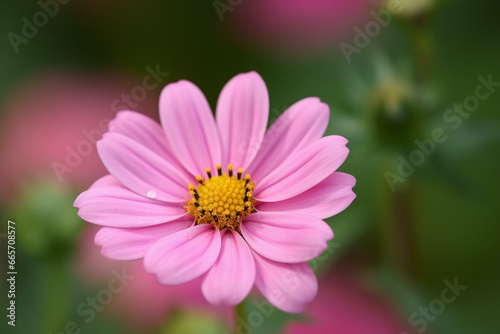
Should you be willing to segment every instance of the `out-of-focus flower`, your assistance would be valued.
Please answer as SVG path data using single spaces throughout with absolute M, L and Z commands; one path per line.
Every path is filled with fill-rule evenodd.
M 107 125 L 114 115 L 113 104 L 121 95 L 130 91 L 136 81 L 126 78 L 100 74 L 86 74 L 68 71 L 55 71 L 37 75 L 7 96 L 1 107 L 0 154 L 2 161 L 0 165 L 0 202 L 11 210 L 14 217 L 23 223 L 18 226 L 18 242 L 23 251 L 37 257 L 51 258 L 68 255 L 83 222 L 74 215 L 74 209 L 66 201 L 74 196 L 74 192 L 88 187 L 92 181 L 106 173 L 105 169 L 96 152 L 95 144 L 107 129 Z M 145 111 L 153 110 L 150 103 L 144 100 L 141 104 Z
M 297 51 L 304 51 L 337 45 L 343 40 L 350 38 L 354 27 L 365 22 L 369 16 L 370 9 L 365 0 L 257 0 L 244 2 L 226 16 L 232 16 L 238 32 L 245 38 L 250 40 L 254 43 L 266 46 L 277 50 L 282 49 Z
M 3 162 L 0 166 L 0 197 L 3 202 L 10 203 L 15 197 L 21 185 L 27 186 L 41 179 L 46 183 L 50 183 L 54 186 L 74 187 L 81 189 L 88 187 L 96 178 L 106 173 L 95 149 L 95 143 L 107 129 L 107 123 L 114 117 L 113 102 L 123 94 L 129 92 L 135 81 L 109 75 L 75 73 L 71 72 L 51 72 L 36 77 L 13 92 L 2 106 L 2 118 L 0 136 L 0 154 Z M 145 112 L 154 109 L 151 103 L 146 100 L 140 103 Z
M 159 283 L 178 286 L 203 275 L 202 293 L 213 304 L 236 305 L 246 297 L 254 284 L 273 305 L 287 312 L 300 312 L 315 296 L 318 282 L 307 262 L 324 251 L 333 234 L 329 226 L 322 220 L 343 210 L 354 200 L 355 177 L 336 171 L 348 156 L 347 140 L 339 136 L 321 137 L 328 125 L 329 107 L 315 98 L 305 98 L 286 110 L 266 133 L 269 105 L 267 89 L 261 77 L 254 72 L 237 75 L 222 90 L 217 107 L 217 118 L 215 122 L 203 93 L 192 83 L 184 80 L 167 86 L 160 96 L 160 117 L 164 128 L 143 115 L 131 111 L 121 113 L 110 124 L 110 130 L 98 144 L 98 151 L 110 174 L 98 180 L 74 201 L 81 218 L 104 227 L 96 234 L 96 242 L 103 247 L 103 254 L 116 259 L 144 259 L 146 270 L 157 275 Z
M 428 12 L 435 4 L 436 0 L 399 0 L 394 7 L 390 0 L 385 0 L 383 4 L 391 8 L 397 12 L 397 14 L 408 17 L 417 17 Z
M 333 273 L 324 278 L 319 290 L 317 298 L 306 308 L 305 312 L 310 318 L 302 322 L 290 322 L 284 330 L 284 334 L 315 334 L 332 333 L 363 334 L 367 333 L 374 334 L 401 333 L 407 327 L 402 320 L 395 307 L 384 297 L 370 290 L 367 285 L 362 282 L 359 272 L 353 266 L 339 265 Z

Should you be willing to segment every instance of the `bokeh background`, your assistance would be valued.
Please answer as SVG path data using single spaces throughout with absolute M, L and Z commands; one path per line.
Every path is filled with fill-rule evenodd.
M 494 83 L 486 87 L 481 79 L 500 83 L 500 3 L 492 0 L 394 0 L 390 2 L 357 0 L 237 0 L 195 1 L 42 0 L 38 1 L 3 1 L 0 6 L 0 161 L 1 333 L 227 333 L 235 331 L 231 310 L 209 306 L 202 298 L 197 281 L 177 288 L 159 286 L 142 268 L 141 262 L 120 262 L 104 259 L 92 242 L 96 229 L 78 218 L 72 204 L 77 194 L 106 172 L 96 154 L 95 143 L 118 110 L 128 107 L 157 119 L 157 102 L 162 86 L 180 79 L 192 80 L 202 89 L 213 107 L 224 83 L 237 73 L 255 70 L 264 78 L 270 93 L 271 121 L 296 100 L 316 95 L 331 106 L 328 134 L 340 134 L 349 139 L 350 156 L 341 169 L 357 177 L 356 200 L 347 210 L 328 220 L 336 235 L 328 251 L 312 264 L 320 281 L 319 295 L 301 316 L 259 309 L 260 295 L 254 294 L 244 303 L 247 316 L 235 324 L 240 333 L 378 333 L 389 334 L 422 333 L 499 333 L 500 268 L 499 257 L 500 86 Z M 16 222 L 16 327 L 7 325 L 7 219 Z M 109 283 L 121 276 L 123 289 L 111 294 Z M 470 111 L 457 112 L 454 106 L 466 103 Z M 475 99 L 480 84 L 480 94 L 490 94 L 482 100 Z M 447 285 L 460 285 L 454 292 Z

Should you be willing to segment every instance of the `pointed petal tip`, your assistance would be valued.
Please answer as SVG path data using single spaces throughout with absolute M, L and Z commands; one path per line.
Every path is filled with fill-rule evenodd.
M 318 283 L 313 271 L 307 263 L 285 264 L 273 261 L 265 258 L 253 252 L 255 259 L 257 271 L 256 272 L 256 285 L 259 290 L 270 303 L 276 307 L 288 313 L 301 313 L 309 303 L 311 303 L 317 293 L 318 287 Z
M 73 203 L 73 207 L 80 209 L 78 208 L 80 208 L 81 198 L 81 197 L 84 193 L 83 191 L 82 193 L 78 195 L 75 199 Z
M 252 70 L 252 71 L 240 73 L 232 77 L 226 84 L 226 87 L 227 85 L 238 83 L 242 81 L 249 83 L 248 82 L 259 85 L 263 87 L 266 87 L 266 93 L 267 91 L 267 87 L 265 84 L 265 82 L 262 77 L 258 72 Z
M 251 71 L 241 73 L 241 74 L 238 75 L 243 76 L 258 78 L 262 79 L 261 75 L 256 71 L 255 70 L 251 70 Z
M 195 88 L 196 90 L 200 90 L 198 86 L 189 80 L 182 79 L 177 81 L 169 83 L 162 89 L 160 96 L 160 101 L 162 100 L 161 97 L 163 95 L 170 92 L 173 89 Z

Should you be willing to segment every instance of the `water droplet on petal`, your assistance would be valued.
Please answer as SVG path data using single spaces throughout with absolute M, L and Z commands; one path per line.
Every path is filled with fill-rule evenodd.
M 156 197 L 156 195 L 157 195 L 155 191 L 151 190 L 149 191 L 148 191 L 146 195 L 148 198 L 152 198 L 152 199 Z
M 187 236 L 187 240 L 188 238 L 189 240 L 193 238 L 192 237 L 189 233 Z

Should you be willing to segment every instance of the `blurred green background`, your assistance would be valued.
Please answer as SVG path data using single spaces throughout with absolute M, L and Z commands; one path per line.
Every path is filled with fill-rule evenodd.
M 226 310 L 212 312 L 208 305 L 192 307 L 179 302 L 155 307 L 155 294 L 141 293 L 112 301 L 88 323 L 74 312 L 84 300 L 99 293 L 112 276 L 110 268 L 121 268 L 121 263 L 100 264 L 96 250 L 86 253 L 94 233 L 77 217 L 72 200 L 105 172 L 93 150 L 58 180 L 53 162 L 64 162 L 70 149 L 87 139 L 84 132 L 100 128 L 100 121 L 113 118 L 117 99 L 134 91 L 153 67 L 167 73 L 145 97 L 133 100 L 133 109 L 156 118 L 158 95 L 164 85 L 184 78 L 198 84 L 214 108 L 220 89 L 236 73 L 255 70 L 264 78 L 270 92 L 271 122 L 289 105 L 306 96 L 318 96 L 332 108 L 328 134 L 340 134 L 349 139 L 350 157 L 340 169 L 357 177 L 356 200 L 348 209 L 327 221 L 335 232 L 334 253 L 319 265 L 320 286 L 332 284 L 333 291 L 350 291 L 339 277 L 346 273 L 348 282 L 354 277 L 367 298 L 377 297 L 371 308 L 358 305 L 346 292 L 344 305 L 335 302 L 335 292 L 318 306 L 332 317 L 345 311 L 345 327 L 320 327 L 326 316 L 311 309 L 303 316 L 292 316 L 276 311 L 251 333 L 322 333 L 325 328 L 341 333 L 361 333 L 355 322 L 365 323 L 372 333 L 500 333 L 498 314 L 500 308 L 499 213 L 500 91 L 498 85 L 480 90 L 491 93 L 467 114 L 450 113 L 455 104 L 473 103 L 480 76 L 500 83 L 500 3 L 490 0 L 401 1 L 403 11 L 395 15 L 385 3 L 341 1 L 193 1 L 75 1 L 50 1 L 1 2 L 0 9 L 0 42 L 1 196 L 1 333 L 61 333 L 72 320 L 83 333 L 224 333 Z M 16 222 L 16 327 L 7 325 L 7 219 Z M 467 287 L 456 299 L 434 314 L 446 282 L 456 280 Z M 163 310 L 159 317 L 129 323 L 129 315 L 138 313 L 134 306 Z M 378 303 L 388 310 L 393 328 L 376 325 Z M 429 142 L 435 129 L 442 129 L 447 139 L 432 143 L 427 154 L 416 142 Z M 410 175 L 401 175 L 401 160 L 410 161 L 412 156 L 419 161 Z M 429 318 L 414 314 L 422 308 L 431 308 Z M 312 328 L 302 332 L 291 323 Z M 132 305 L 125 312 L 118 304 Z M 387 13 L 376 18 L 371 11 Z M 251 313 L 252 303 L 253 297 L 246 303 Z M 79 332 L 70 326 L 65 333 Z

